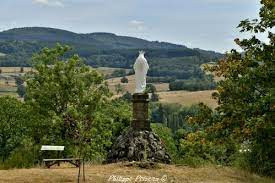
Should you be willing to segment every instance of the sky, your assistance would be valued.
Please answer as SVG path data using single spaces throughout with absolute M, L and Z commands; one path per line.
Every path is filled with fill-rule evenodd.
M 63 29 L 78 33 L 109 32 L 119 35 L 136 37 L 146 39 L 152 41 L 162 41 L 180 44 L 192 48 L 198 48 L 223 52 L 228 51 L 233 48 L 238 49 L 233 40 L 238 37 L 243 37 L 237 28 L 236 28 L 240 21 L 247 18 L 258 18 L 258 14 L 260 6 L 259 0 L 0 0 L 0 31 L 6 30 L 12 28 L 37 26 L 42 27 L 49 27 Z

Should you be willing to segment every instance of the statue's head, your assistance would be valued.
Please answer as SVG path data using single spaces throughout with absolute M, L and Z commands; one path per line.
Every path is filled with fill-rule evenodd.
M 140 55 L 144 55 L 145 53 L 146 52 L 142 50 L 140 51 L 139 52 Z

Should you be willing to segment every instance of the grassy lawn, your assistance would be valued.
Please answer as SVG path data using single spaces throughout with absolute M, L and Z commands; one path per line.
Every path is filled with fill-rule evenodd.
M 120 164 L 98 165 L 94 165 L 86 166 L 86 182 L 98 183 L 111 182 L 119 182 L 114 180 L 118 178 L 132 181 L 124 181 L 128 182 L 147 182 L 145 181 L 141 181 L 149 178 L 164 179 L 158 181 L 146 181 L 148 182 L 154 182 L 193 183 L 271 183 L 275 181 L 268 178 L 264 178 L 254 174 L 251 174 L 247 172 L 226 167 L 209 166 L 198 168 L 193 168 L 185 166 L 165 165 L 159 165 L 159 167 L 154 169 L 143 169 L 131 166 L 127 166 Z M 77 182 L 78 169 L 71 167 L 68 165 L 61 165 L 61 167 L 52 167 L 51 169 L 39 168 L 22 169 L 4 170 L 0 170 L 0 182 L 11 183 L 18 183 L 20 182 L 29 183 L 33 182 L 38 183 Z

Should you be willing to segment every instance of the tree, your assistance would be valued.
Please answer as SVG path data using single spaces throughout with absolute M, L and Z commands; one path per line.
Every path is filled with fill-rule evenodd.
M 15 77 L 15 80 L 17 88 L 17 92 L 20 97 L 24 97 L 26 90 L 24 84 L 24 80 L 20 77 Z
M 66 46 L 57 45 L 56 47 L 51 49 L 45 48 L 33 57 L 33 66 L 36 72 L 29 73 L 26 77 L 27 86 L 26 91 L 26 103 L 33 107 L 33 111 L 41 115 L 41 120 L 37 120 L 37 124 L 40 134 L 41 143 L 62 144 L 67 147 L 66 153 L 70 154 L 75 152 L 75 146 L 81 153 L 85 152 L 86 157 L 89 158 L 104 154 L 104 147 L 110 145 L 111 129 L 112 120 L 109 116 L 105 114 L 105 108 L 108 108 L 110 93 L 103 76 L 95 70 L 83 64 L 78 56 L 74 55 L 70 58 L 66 58 L 66 52 L 71 49 Z
M 18 85 L 17 88 L 17 92 L 18 94 L 22 99 L 25 95 L 26 89 L 24 85 Z
M 125 76 L 121 78 L 121 82 L 124 83 L 128 83 L 128 81 L 127 76 L 126 78 Z
M 241 28 L 241 32 L 250 32 L 253 36 L 248 39 L 235 39 L 235 42 L 245 51 L 241 54 L 235 50 L 231 50 L 224 59 L 220 60 L 216 66 L 208 67 L 208 70 L 214 72 L 219 76 L 221 76 L 225 79 L 218 82 L 217 92 L 212 95 L 218 100 L 219 106 L 216 110 L 218 114 L 216 119 L 208 121 L 208 133 L 213 135 L 222 142 L 225 139 L 234 139 L 241 143 L 247 140 L 250 144 L 250 151 L 247 155 L 250 169 L 263 174 L 271 175 L 273 167 L 272 160 L 272 156 L 274 156 L 274 132 L 272 112 L 274 112 L 274 103 L 271 101 L 274 96 L 274 72 L 275 68 L 274 59 L 274 50 L 275 36 L 271 31 L 274 26 L 274 20 L 275 14 L 274 10 L 275 6 L 274 2 L 269 0 L 261 0 L 260 19 L 255 19 L 251 21 L 247 19 L 241 22 L 238 27 Z M 257 33 L 267 33 L 269 41 L 268 43 L 263 42 L 257 38 Z
M 15 80 L 16 85 L 23 85 L 24 83 L 24 79 L 23 81 L 22 77 L 17 76 L 16 75 Z
M 148 93 L 155 93 L 156 92 L 156 88 L 152 83 L 151 85 L 150 83 L 146 85 L 146 87 L 145 92 Z
M 159 101 L 159 97 L 157 93 L 152 93 L 151 97 L 151 101 L 154 102 L 155 102 Z
M 127 91 L 121 98 L 123 100 L 130 102 L 132 101 L 132 94 L 131 93 Z
M 120 83 L 115 85 L 115 90 L 117 94 L 122 93 L 124 90 L 124 88 Z
M 6 159 L 7 159 L 14 149 L 15 149 L 20 145 L 27 133 L 27 122 L 28 122 L 27 118 L 25 105 L 15 98 L 14 98 L 7 96 L 5 97 L 0 97 L 0 159 L 1 157 L 3 163 Z
M 151 101 L 154 102 L 158 101 L 159 99 L 159 97 L 157 93 L 156 92 L 156 88 L 152 83 L 151 85 L 150 83 L 146 85 L 145 93 L 146 92 L 147 93 L 151 93 Z
M 177 150 L 171 129 L 167 127 L 162 124 L 157 123 L 153 123 L 155 124 L 152 124 L 152 128 L 154 132 L 158 135 L 164 144 L 166 149 L 174 162 L 178 158 L 177 155 Z

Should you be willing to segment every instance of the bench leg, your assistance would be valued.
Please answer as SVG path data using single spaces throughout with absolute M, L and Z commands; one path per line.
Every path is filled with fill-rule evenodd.
M 80 160 L 74 160 L 76 161 L 71 160 L 69 161 L 68 162 L 77 167 L 81 166 L 80 165 Z
M 50 168 L 51 164 L 50 166 L 50 162 L 45 162 L 45 166 L 48 168 Z
M 52 163 L 48 161 L 44 163 L 46 164 L 44 165 L 48 168 L 49 168 L 54 165 L 56 164 L 60 164 L 58 163 L 60 162 L 54 161 Z

